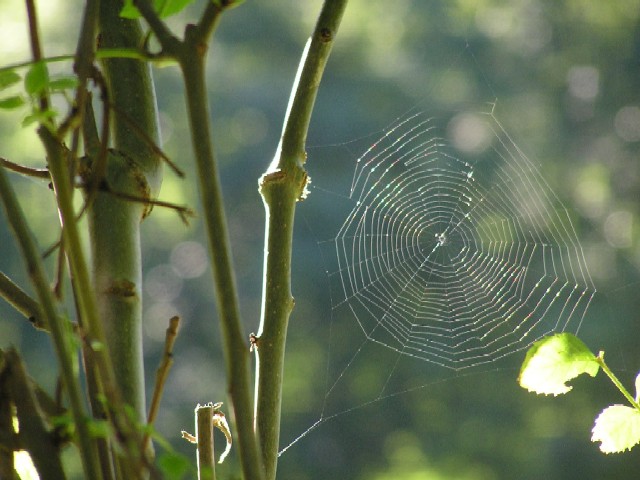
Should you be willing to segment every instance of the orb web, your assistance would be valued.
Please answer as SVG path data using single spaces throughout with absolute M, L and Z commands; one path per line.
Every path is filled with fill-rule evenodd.
M 330 275 L 339 286 L 333 297 L 333 309 L 348 308 L 366 339 L 406 355 L 456 370 L 487 363 L 528 347 L 536 340 L 554 331 L 577 331 L 595 291 L 570 215 L 533 163 L 517 147 L 491 111 L 483 113 L 460 113 L 448 122 L 447 132 L 439 131 L 434 120 L 419 112 L 397 122 L 357 160 L 350 196 L 355 203 L 334 239 L 336 268 Z

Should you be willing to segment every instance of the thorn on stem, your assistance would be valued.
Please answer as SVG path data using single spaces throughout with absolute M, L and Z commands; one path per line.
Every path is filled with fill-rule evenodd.
M 252 332 L 249 336 L 250 350 L 251 353 L 255 350 L 257 351 L 258 346 L 259 338 L 256 334 Z

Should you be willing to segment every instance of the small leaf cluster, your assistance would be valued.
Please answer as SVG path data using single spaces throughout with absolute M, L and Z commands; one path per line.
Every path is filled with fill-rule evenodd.
M 600 450 L 604 453 L 617 453 L 629 450 L 640 442 L 640 372 L 636 378 L 635 385 L 635 396 L 631 395 L 608 367 L 604 360 L 604 351 L 595 356 L 580 339 L 570 333 L 562 333 L 546 337 L 533 344 L 527 353 L 521 368 L 518 380 L 521 386 L 531 392 L 556 395 L 568 392 L 573 388 L 566 383 L 582 374 L 587 374 L 594 378 L 601 368 L 629 402 L 630 406 L 617 404 L 609 406 L 602 411 L 595 420 L 591 440 L 600 443 Z
M 29 63 L 24 78 L 19 72 L 19 67 L 11 67 L 0 70 L 0 110 L 12 110 L 27 106 L 31 108 L 23 120 L 21 125 L 26 126 L 39 122 L 47 124 L 58 115 L 58 111 L 51 107 L 44 109 L 38 103 L 42 95 L 63 94 L 70 105 L 72 102 L 68 93 L 77 87 L 78 82 L 75 76 L 67 76 L 51 78 L 45 61 Z

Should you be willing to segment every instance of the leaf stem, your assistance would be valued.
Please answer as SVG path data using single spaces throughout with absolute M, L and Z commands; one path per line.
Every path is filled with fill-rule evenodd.
M 12 162 L 4 158 L 0 157 L 0 166 L 7 169 L 26 176 L 34 178 L 39 178 L 45 180 L 50 180 L 50 175 L 48 169 L 40 169 L 28 167 Z
M 624 386 L 611 370 L 606 363 L 604 359 L 604 352 L 601 350 L 596 358 L 596 360 L 604 372 L 618 389 L 634 408 L 640 411 L 640 405 L 633 397 Z

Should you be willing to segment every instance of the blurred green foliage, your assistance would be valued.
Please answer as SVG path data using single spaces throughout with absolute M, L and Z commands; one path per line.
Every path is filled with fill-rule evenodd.
M 310 197 L 299 205 L 293 276 L 296 305 L 289 328 L 282 433 L 283 448 L 321 417 L 323 422 L 280 457 L 279 477 L 302 479 L 575 479 L 627 478 L 640 467 L 640 450 L 622 456 L 602 455 L 590 440 L 591 421 L 605 402 L 616 401 L 616 394 L 605 381 L 586 382 L 564 399 L 537 398 L 521 390 L 515 381 L 524 353 L 478 371 L 457 375 L 425 363 L 401 359 L 366 342 L 333 391 L 328 389 L 365 340 L 351 317 L 331 308 L 331 292 L 322 253 L 350 208 L 347 198 L 355 159 L 381 134 L 383 128 L 412 108 L 437 113 L 497 100 L 496 116 L 568 206 L 598 291 L 578 335 L 594 350 L 606 349 L 610 366 L 628 384 L 640 366 L 639 335 L 640 238 L 640 17 L 637 2 L 498 0 L 351 0 L 319 96 L 309 135 L 308 166 L 313 183 Z M 210 53 L 208 76 L 214 125 L 246 332 L 257 330 L 261 292 L 263 210 L 256 184 L 274 152 L 301 49 L 319 11 L 320 1 L 285 0 L 270 2 L 248 2 L 224 16 Z M 145 346 L 149 389 L 169 318 L 178 313 L 184 320 L 157 428 L 181 452 L 192 456 L 192 448 L 180 439 L 180 429 L 190 430 L 194 404 L 226 400 L 210 273 L 202 267 L 205 242 L 199 217 L 186 228 L 173 213 L 157 208 L 143 226 L 145 281 Z M 175 67 L 155 70 L 165 151 L 188 173 L 185 182 L 166 172 L 161 199 L 197 206 L 182 87 Z M 46 335 L 35 331 L 4 302 L 0 302 L 0 346 L 16 345 L 24 352 L 32 376 L 50 388 L 55 382 L 53 355 Z M 47 182 L 12 177 L 43 251 L 58 239 L 57 217 Z M 45 55 L 71 54 L 75 46 L 80 10 L 60 0 L 40 3 Z M 23 129 L 19 112 L 9 111 L 0 114 L 0 155 L 16 162 L 42 168 L 45 159 L 32 127 Z M 0 56 L 6 64 L 29 59 L 25 10 L 19 0 L 0 3 Z M 0 269 L 26 288 L 29 281 L 6 224 L 0 225 Z M 168 22 L 178 30 L 198 12 L 203 2 L 196 2 Z M 218 471 L 219 478 L 228 478 L 237 466 L 231 457 Z M 69 74 L 72 64 L 51 64 L 50 75 Z

